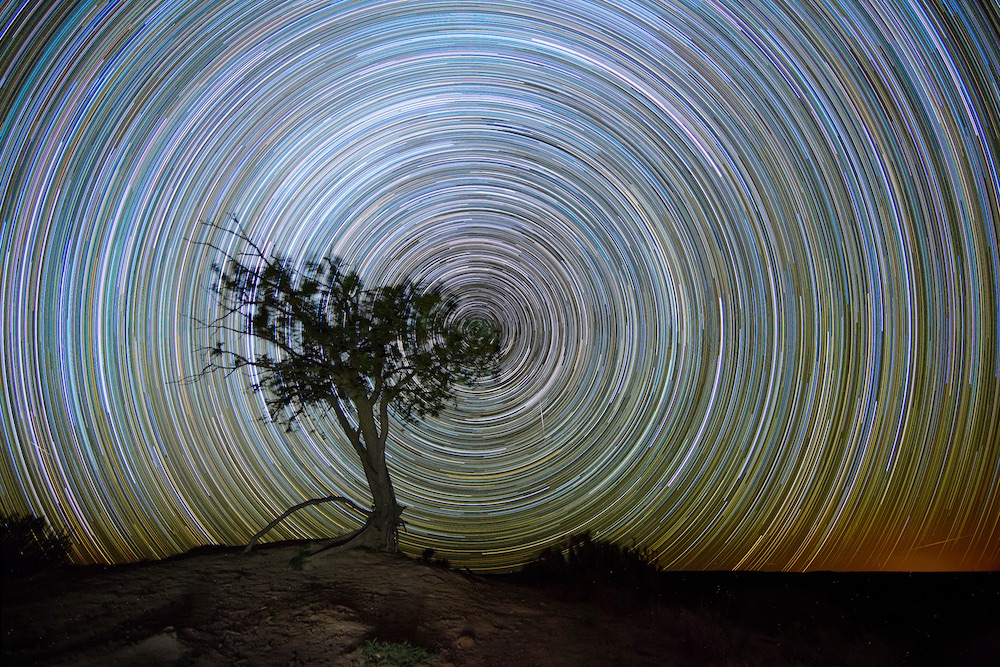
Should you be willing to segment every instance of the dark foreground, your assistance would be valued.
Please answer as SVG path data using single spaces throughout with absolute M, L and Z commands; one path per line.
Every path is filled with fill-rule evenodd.
M 3 665 L 176 665 L 210 667 L 229 665 L 379 665 L 362 650 L 367 640 L 419 646 L 430 651 L 427 666 L 696 665 L 1000 665 L 1000 574 L 864 574 L 664 573 L 652 592 L 578 580 L 552 586 L 508 577 L 475 576 L 404 558 L 353 550 L 301 563 L 301 545 L 273 545 L 245 557 L 234 550 L 209 550 L 160 562 L 110 568 L 79 568 L 57 571 L 6 583 L 3 595 Z

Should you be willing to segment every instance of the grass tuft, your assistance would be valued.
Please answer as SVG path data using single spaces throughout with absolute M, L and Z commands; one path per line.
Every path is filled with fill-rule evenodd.
M 424 649 L 405 642 L 383 642 L 369 639 L 362 647 L 363 664 L 367 667 L 414 667 L 430 659 L 432 655 Z

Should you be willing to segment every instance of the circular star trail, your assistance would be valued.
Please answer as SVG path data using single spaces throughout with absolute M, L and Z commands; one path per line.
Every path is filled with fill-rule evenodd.
M 391 425 L 388 459 L 407 522 L 401 545 L 411 554 L 432 547 L 456 564 L 487 569 L 512 567 L 580 531 L 646 550 L 665 567 L 697 569 L 986 569 L 1000 567 L 1000 177 L 1000 45 L 998 12 L 957 3 L 514 0 L 501 2 L 321 1 L 17 2 L 5 3 L 0 16 L 0 275 L 3 510 L 37 513 L 72 533 L 80 562 L 122 562 L 177 553 L 204 543 L 241 543 L 285 508 L 308 498 L 339 493 L 369 505 L 364 475 L 332 418 L 312 412 L 290 432 L 268 420 L 264 403 L 241 376 L 200 375 L 215 305 L 210 290 L 212 264 L 243 249 L 234 231 L 297 262 L 338 254 L 373 286 L 411 277 L 460 296 L 462 314 L 498 323 L 505 336 L 500 372 L 483 386 L 457 386 L 455 403 L 435 418 Z M 344 534 L 361 520 L 344 507 L 303 510 L 273 533 L 274 540 Z

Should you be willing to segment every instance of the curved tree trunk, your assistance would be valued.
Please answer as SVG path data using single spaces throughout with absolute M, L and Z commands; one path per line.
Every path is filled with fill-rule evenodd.
M 398 528 L 403 507 L 398 505 L 385 460 L 385 440 L 386 432 L 384 420 L 380 431 L 377 427 L 371 408 L 363 409 L 359 406 L 359 426 L 365 445 L 362 462 L 373 500 L 373 509 L 364 527 L 350 544 L 372 548 L 379 551 L 394 552 L 398 551 Z
M 397 503 L 385 458 L 385 445 L 388 423 L 388 405 L 385 395 L 380 401 L 361 395 L 355 395 L 350 397 L 357 411 L 358 429 L 354 429 L 336 402 L 331 402 L 342 428 L 351 440 L 362 464 L 373 500 L 373 505 L 363 528 L 346 535 L 324 541 L 323 546 L 308 556 L 311 558 L 334 549 L 338 550 L 362 547 L 393 553 L 398 552 L 398 527 L 402 524 L 400 517 L 404 508 Z M 376 407 L 378 411 L 378 425 L 375 416 Z
M 369 465 L 365 464 L 366 475 L 374 497 L 374 509 L 368 513 L 367 520 L 362 528 L 343 536 L 324 541 L 323 545 L 315 554 L 332 549 L 349 549 L 360 547 L 391 553 L 398 552 L 398 528 L 401 523 L 400 517 L 405 507 L 396 503 L 394 492 L 386 472 L 383 477 L 375 477 L 368 474 Z M 384 459 L 380 467 L 385 468 Z M 375 482 L 383 478 L 385 482 Z

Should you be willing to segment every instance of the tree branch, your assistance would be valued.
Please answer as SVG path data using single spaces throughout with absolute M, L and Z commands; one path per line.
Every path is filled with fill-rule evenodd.
M 390 398 L 384 394 L 379 402 L 379 432 L 378 436 L 383 448 L 387 439 L 388 427 L 388 410 Z
M 290 508 L 268 524 L 262 530 L 255 534 L 245 548 L 243 553 L 249 553 L 254 545 L 268 532 L 291 514 L 305 507 L 327 502 L 344 502 L 354 509 L 367 515 L 372 513 L 359 507 L 349 499 L 343 496 L 326 496 L 328 497 L 316 498 L 304 501 Z
M 334 400 L 328 402 L 331 406 L 341 427 L 345 434 L 349 436 L 351 443 L 360 457 L 364 459 L 366 455 L 366 450 L 360 438 L 360 429 L 354 429 L 351 425 L 340 403 L 339 397 L 334 396 Z

